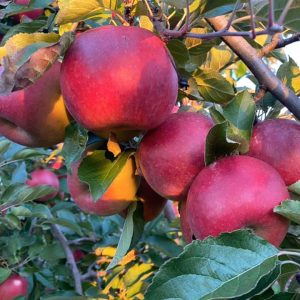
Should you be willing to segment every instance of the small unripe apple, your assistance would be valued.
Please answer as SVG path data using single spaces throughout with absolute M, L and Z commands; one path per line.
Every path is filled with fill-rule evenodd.
M 130 203 L 135 200 L 135 196 L 138 188 L 139 178 L 135 175 L 136 169 L 134 157 L 130 157 L 123 168 L 113 181 L 101 198 L 96 203 L 93 199 L 87 184 L 80 181 L 78 177 L 78 169 L 81 161 L 74 163 L 71 168 L 71 174 L 68 174 L 67 179 L 67 184 L 72 198 L 79 208 L 86 212 L 103 216 L 113 215 L 119 213 L 129 206 Z
M 13 300 L 17 298 L 18 297 L 25 297 L 27 296 L 29 291 L 29 287 L 27 279 L 17 274 L 13 274 L 15 275 L 12 275 L 6 280 L 0 284 L 0 300 Z
M 119 139 L 127 139 L 143 131 L 156 127 L 164 121 L 174 107 L 178 91 L 178 77 L 170 56 L 163 42 L 150 31 L 136 27 L 116 26 L 102 26 L 77 35 L 75 40 L 67 52 L 62 63 L 61 86 L 66 105 L 71 114 L 78 123 L 89 130 L 103 137 L 108 137 L 109 132 L 113 132 Z
M 202 170 L 195 179 L 189 191 L 186 211 L 188 222 L 195 237 L 199 239 L 203 239 L 209 236 L 217 236 L 222 233 L 236 230 L 245 227 L 253 229 L 255 233 L 278 247 L 286 235 L 289 225 L 289 221 L 283 217 L 273 212 L 273 209 L 283 201 L 290 197 L 284 182 L 277 171 L 272 167 L 264 162 L 254 158 L 246 156 L 230 156 L 217 161 Z
M 213 125 L 212 120 L 200 113 L 184 112 L 180 112 L 175 114 L 171 114 L 165 122 L 158 127 L 146 133 L 142 140 L 138 150 L 137 156 L 139 167 L 146 180 L 153 190 L 163 197 L 168 199 L 181 200 L 185 199 L 190 185 L 195 177 L 204 166 L 204 157 L 206 136 Z
M 280 174 L 287 185 L 290 185 L 300 180 L 300 124 L 294 121 L 285 119 L 273 119 L 264 121 L 255 126 L 253 132 L 250 143 L 250 148 L 247 155 L 257 158 L 266 162 L 275 168 Z
M 53 198 L 58 194 L 60 185 L 58 177 L 52 171 L 45 169 L 37 169 L 32 172 L 29 179 L 27 179 L 26 184 L 30 186 L 31 187 L 35 187 L 45 185 L 51 186 L 55 191 L 52 193 L 36 200 L 43 202 L 49 200 Z
M 52 146 L 63 141 L 65 136 L 65 128 L 69 123 L 69 115 L 64 104 L 63 99 L 61 95 L 59 83 L 60 69 L 61 64 L 57 62 L 34 83 L 24 89 L 15 91 L 11 93 L 0 95 L 0 134 L 17 143 L 31 147 L 47 147 Z
M 73 255 L 76 263 L 77 262 L 78 262 L 82 260 L 86 255 L 82 250 L 78 249 L 77 249 L 73 251 Z
M 23 15 L 33 20 L 37 19 L 39 17 L 43 14 L 44 10 L 42 9 L 33 9 L 33 10 L 28 12 L 20 13 L 14 16 L 14 18 L 18 21 L 20 21 Z M 29 5 L 30 1 L 31 0 L 15 0 L 15 3 L 19 5 L 23 5 L 25 6 Z

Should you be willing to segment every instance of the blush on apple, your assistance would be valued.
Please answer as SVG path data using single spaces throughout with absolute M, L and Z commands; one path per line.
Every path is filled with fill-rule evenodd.
M 151 188 L 163 197 L 168 199 L 183 200 L 186 196 L 190 185 L 195 177 L 204 166 L 204 157 L 206 136 L 213 125 L 212 120 L 200 113 L 184 112 L 180 112 L 175 114 L 170 115 L 166 121 L 157 128 L 146 133 L 140 144 L 137 155 L 139 167 L 143 175 Z
M 279 246 L 286 234 L 288 229 L 289 221 L 281 216 L 273 212 L 273 209 L 283 201 L 290 197 L 284 182 L 276 170 L 272 167 L 264 162 L 254 158 L 246 156 L 231 156 L 220 160 L 203 169 L 198 175 L 191 186 L 188 196 L 186 212 L 191 231 L 197 239 L 203 239 L 209 236 L 218 236 L 220 233 L 233 231 L 245 227 L 252 228 L 254 232 L 276 246 Z M 189 235 L 186 239 L 190 239 Z
M 47 185 L 51 187 L 55 190 L 54 192 L 38 199 L 36 200 L 43 202 L 49 200 L 53 198 L 58 194 L 60 185 L 59 180 L 56 174 L 55 175 L 52 171 L 45 169 L 37 169 L 32 172 L 29 179 L 27 179 L 26 184 L 30 186 L 31 187 L 35 187 L 45 185 Z
M 178 81 L 177 74 L 164 43 L 150 31 L 135 27 L 117 26 L 103 26 L 85 32 L 78 35 L 66 54 L 62 65 L 61 86 L 66 105 L 71 114 L 77 122 L 89 130 L 103 137 L 108 137 L 109 132 L 113 132 L 119 139 L 127 139 L 142 131 L 148 130 L 161 124 L 171 112 L 175 104 L 178 91 Z
M 300 180 L 300 125 L 295 121 L 284 119 L 270 119 L 262 122 L 255 126 L 250 143 L 250 148 L 247 155 L 257 158 L 266 162 L 275 168 L 280 174 L 287 185 L 290 185 Z
M 37 19 L 39 17 L 43 14 L 44 10 L 42 9 L 33 9 L 32 11 L 24 12 L 25 13 L 20 13 L 18 14 L 13 16 L 16 21 L 20 22 L 21 18 L 24 16 L 25 16 L 33 20 Z M 19 5 L 23 5 L 25 6 L 29 5 L 30 1 L 31 0 L 15 0 L 15 3 Z

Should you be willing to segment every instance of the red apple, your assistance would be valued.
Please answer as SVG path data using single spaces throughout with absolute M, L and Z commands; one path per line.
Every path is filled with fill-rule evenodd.
M 273 212 L 273 208 L 290 197 L 284 182 L 276 170 L 272 167 L 264 162 L 254 158 L 246 156 L 231 156 L 220 160 L 203 169 L 196 178 L 192 184 L 188 194 L 187 207 L 188 222 L 195 237 L 202 240 L 208 236 L 218 236 L 220 233 L 233 231 L 245 227 L 252 228 L 256 234 L 278 247 L 287 233 L 289 223 L 288 220 Z
M 39 170 L 34 170 L 30 175 L 31 179 L 27 179 L 26 184 L 32 187 L 40 186 L 45 185 L 51 186 L 55 191 L 52 193 L 36 200 L 43 202 L 53 198 L 58 194 L 60 185 L 59 182 L 58 178 L 54 173 L 49 170 L 45 169 L 37 169 Z
M 107 137 L 109 132 L 115 133 L 118 138 L 124 139 L 134 136 L 140 131 L 148 130 L 161 124 L 171 112 L 175 104 L 178 90 L 178 80 L 176 72 L 164 43 L 150 31 L 135 27 L 127 27 L 103 26 L 85 32 L 78 35 L 66 54 L 62 65 L 61 86 L 66 105 L 75 120 L 89 130 L 103 137 Z
M 213 125 L 211 119 L 199 113 L 181 112 L 169 116 L 167 120 L 157 128 L 148 132 L 144 137 L 139 147 L 137 156 L 140 170 L 148 183 L 158 194 L 167 199 L 182 200 L 186 197 L 189 187 L 195 177 L 204 166 L 204 157 L 206 136 Z
M 20 13 L 14 16 L 15 19 L 19 22 L 23 16 L 25 16 L 33 20 L 34 20 L 43 15 L 44 10 L 42 9 L 33 9 L 33 10 L 28 12 Z M 15 4 L 22 5 L 26 6 L 29 5 L 30 1 L 31 0 L 15 0 Z
M 187 201 L 185 200 L 181 202 L 180 215 L 180 223 L 181 229 L 183 236 L 184 240 L 188 243 L 191 243 L 193 239 L 193 234 L 189 224 L 188 218 L 187 205 Z
M 167 200 L 156 193 L 149 185 L 144 178 L 142 178 L 140 184 L 137 194 L 138 198 L 140 198 L 143 203 L 144 211 L 144 220 L 147 222 L 152 220 L 156 218 L 162 211 L 166 204 Z
M 59 81 L 60 67 L 61 63 L 57 62 L 40 78 L 33 84 L 24 89 L 7 94 L 0 94 L 0 134 L 17 143 L 32 147 L 45 147 L 52 146 L 64 140 L 65 132 L 65 128 L 69 123 L 69 117 L 64 104 L 60 91 Z
M 250 143 L 250 148 L 247 155 L 257 158 L 266 162 L 274 167 L 280 174 L 287 185 L 290 185 L 300 180 L 300 124 L 294 121 L 285 119 L 272 119 L 259 123 L 254 129 Z
M 81 250 L 79 249 L 77 249 L 73 251 L 73 255 L 75 260 L 75 262 L 79 262 L 80 261 L 85 257 L 85 253 Z
M 67 179 L 67 184 L 72 198 L 79 208 L 86 212 L 96 214 L 102 216 L 106 216 L 119 213 L 129 206 L 132 201 L 134 201 L 138 186 L 139 177 L 135 175 L 136 168 L 134 158 L 130 157 L 127 161 L 124 167 L 116 177 L 101 198 L 96 203 L 93 199 L 89 189 L 88 185 L 80 181 L 78 177 L 78 169 L 81 161 L 74 163 L 71 168 L 71 174 L 68 174 Z M 83 154 L 86 155 L 87 151 Z
M 0 300 L 13 300 L 17 298 L 22 296 L 25 297 L 27 296 L 29 291 L 28 292 L 29 287 L 27 279 L 16 274 L 15 274 L 13 275 L 12 275 L 6 280 L 0 284 Z

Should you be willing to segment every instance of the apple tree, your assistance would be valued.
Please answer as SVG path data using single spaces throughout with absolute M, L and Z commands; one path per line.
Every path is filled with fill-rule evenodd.
M 300 49 L 300 0 L 165 0 L 161 1 L 149 0 L 26 0 L 0 1 L 0 300 L 127 299 L 161 300 L 166 299 L 297 299 L 300 285 L 299 240 L 300 232 L 300 67 L 295 59 Z

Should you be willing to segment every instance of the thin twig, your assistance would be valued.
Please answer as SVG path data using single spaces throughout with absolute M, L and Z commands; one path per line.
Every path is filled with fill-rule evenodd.
M 254 97 L 254 101 L 257 103 L 258 102 L 265 96 L 267 89 L 263 86 L 261 86 L 258 91 Z
M 68 243 L 70 245 L 78 245 L 84 242 L 97 242 L 98 240 L 94 237 L 84 237 L 82 238 L 75 239 L 73 240 L 69 240 Z
M 232 25 L 233 20 L 234 21 L 236 14 L 238 8 L 240 3 L 240 0 L 237 0 L 235 6 L 233 10 L 226 26 L 224 29 L 224 31 L 228 30 Z
M 294 1 L 295 0 L 289 0 L 285 7 L 284 8 L 277 22 L 278 25 L 283 25 L 284 21 L 289 10 L 291 6 Z
M 251 22 L 252 37 L 254 40 L 256 36 L 255 25 L 255 17 L 253 9 L 253 5 L 251 0 L 248 0 L 248 2 L 250 14 L 251 20 L 250 18 Z
M 268 22 L 268 28 L 272 28 L 274 24 L 275 17 L 274 12 L 274 4 L 273 0 L 269 0 L 269 7 Z
M 259 57 L 263 57 L 267 55 L 275 49 L 276 49 L 277 46 L 279 42 L 281 33 L 277 33 L 273 35 L 271 42 L 262 48 L 258 53 Z
M 73 254 L 71 249 L 68 244 L 69 244 L 68 241 L 60 229 L 56 224 L 52 224 L 51 226 L 51 230 L 52 230 L 54 236 L 58 239 L 62 246 L 66 255 L 67 261 L 70 267 L 74 280 L 75 286 L 75 290 L 79 295 L 83 295 L 83 293 L 81 281 L 81 275 L 79 271 Z
M 300 41 L 300 33 L 297 33 L 288 38 L 284 39 L 280 39 L 276 46 L 276 49 L 285 47 L 286 46 L 295 42 L 296 42 Z

